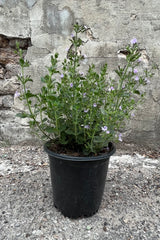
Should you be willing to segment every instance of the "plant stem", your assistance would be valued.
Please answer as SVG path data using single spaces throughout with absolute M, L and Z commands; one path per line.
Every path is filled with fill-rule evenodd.
M 74 43 L 75 48 L 75 52 L 73 61 L 74 61 L 73 81 L 73 86 L 75 90 L 74 91 L 74 102 L 73 106 L 75 106 L 76 107 L 75 112 L 75 116 L 74 129 L 76 141 L 77 143 L 77 118 L 78 120 L 77 109 L 76 105 L 77 99 L 77 93 L 75 85 L 77 85 L 77 81 L 75 80 L 77 80 L 76 76 L 77 78 L 76 73 L 76 65 L 78 60 L 77 59 L 77 45 L 78 33 L 76 30 L 75 41 L 75 45 Z
M 128 69 L 130 65 L 130 61 L 128 61 L 126 66 L 125 67 L 124 73 L 123 74 L 121 78 L 120 84 L 118 86 L 118 90 L 119 92 L 122 88 L 123 83 L 126 77 L 126 74 Z M 120 104 L 121 103 L 123 98 L 121 100 L 119 104 L 119 98 L 120 100 L 121 96 L 119 96 L 119 93 L 117 99 L 115 109 L 116 110 L 119 108 Z
M 31 107 L 30 103 L 26 95 L 26 87 L 24 82 L 22 81 L 23 88 L 24 92 L 24 97 L 25 97 L 28 109 L 29 109 L 30 117 L 31 118 L 33 119 L 35 123 L 38 128 L 44 135 L 45 136 L 49 139 L 51 140 L 50 136 L 46 134 L 42 128 L 41 128 L 36 120 L 36 118 L 35 118 L 33 113 Z M 22 76 L 23 80 L 24 78 L 24 67 L 21 66 Z

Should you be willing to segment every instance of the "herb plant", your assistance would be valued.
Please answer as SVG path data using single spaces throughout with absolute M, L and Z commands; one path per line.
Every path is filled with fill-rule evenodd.
M 109 142 L 118 140 L 122 142 L 122 136 L 121 131 L 124 126 L 126 119 L 129 119 L 137 105 L 143 99 L 145 92 L 143 86 L 148 83 L 153 74 L 145 68 L 143 71 L 139 71 L 141 63 L 141 53 L 136 39 L 132 39 L 130 44 L 126 48 L 126 65 L 116 68 L 115 72 L 117 76 L 115 79 L 109 78 L 107 74 L 107 64 L 103 65 L 98 72 L 95 69 L 95 64 L 90 65 L 86 73 L 80 72 L 80 65 L 84 58 L 84 55 L 80 54 L 78 50 L 84 44 L 79 34 L 86 31 L 86 27 L 75 23 L 74 28 L 74 34 L 70 40 L 71 46 L 66 57 L 62 63 L 61 71 L 57 66 L 58 60 L 58 53 L 51 57 L 51 63 L 48 68 L 48 74 L 41 78 L 43 85 L 39 93 L 34 94 L 27 87 L 29 83 L 33 81 L 30 76 L 26 76 L 24 72 L 25 68 L 29 67 L 30 63 L 24 59 L 22 51 L 17 42 L 17 54 L 20 56 L 19 61 L 21 68 L 21 75 L 17 76 L 21 83 L 22 89 L 21 93 L 16 92 L 15 96 L 25 101 L 28 110 L 17 115 L 23 118 L 28 117 L 30 127 L 44 139 L 50 140 L 55 146 L 59 146 L 68 150 L 78 152 L 84 155 L 89 155 L 98 154 L 107 146 Z

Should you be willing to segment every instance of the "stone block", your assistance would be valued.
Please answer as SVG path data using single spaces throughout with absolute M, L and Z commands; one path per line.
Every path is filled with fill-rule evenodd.
M 3 96 L 0 96 L 0 109 L 2 109 L 2 102 Z
M 24 103 L 17 97 L 14 97 L 14 102 L 13 109 L 15 110 L 24 111 L 25 109 Z
M 19 83 L 16 76 L 15 76 L 10 79 L 6 79 L 2 81 L 1 79 L 0 84 L 0 94 L 3 95 L 7 95 L 9 94 L 14 95 L 14 94 L 19 87 Z
M 13 105 L 13 95 L 6 95 L 2 97 L 2 107 L 5 108 L 11 108 Z
M 3 79 L 4 78 L 4 74 L 5 72 L 4 68 L 0 66 L 0 79 Z
M 8 142 L 9 144 L 28 143 L 30 143 L 29 142 L 33 144 L 35 140 L 35 138 L 31 133 L 29 126 L 27 122 L 27 119 L 23 119 L 15 116 L 19 112 L 11 109 L 10 109 L 8 110 L 0 110 L 0 140 L 4 140 Z M 6 120 L 7 118 L 7 122 Z
M 39 58 L 42 59 L 51 52 L 46 48 L 44 48 L 32 46 L 33 47 L 29 47 L 27 52 L 26 56 L 25 56 L 28 61 L 30 62 L 35 61 Z
M 5 6 L 13 8 L 17 6 L 17 4 L 21 3 L 19 2 L 27 3 L 25 4 L 29 7 L 27 8 L 32 8 L 37 1 L 38 0 L 0 0 L 0 6 L 7 7 Z
M 61 35 L 61 34 L 66 36 L 70 34 L 71 33 L 74 20 L 74 15 L 70 8 L 67 6 L 62 9 L 60 9 L 57 7 L 59 6 L 51 3 L 53 2 L 49 1 L 44 1 L 43 4 L 43 9 L 44 13 L 43 20 L 43 24 L 42 28 L 45 32 L 57 34 Z
M 33 144 L 35 141 L 36 143 L 35 138 L 31 133 L 29 127 L 21 126 L 14 123 L 8 123 L 8 122 L 4 125 L 5 124 L 0 124 L 0 140 L 2 141 L 6 141 L 8 144 L 31 143 Z
M 29 37 L 30 35 L 30 23 L 28 15 L 29 14 L 29 10 L 24 1 L 16 0 L 7 0 L 3 1 L 1 0 L 0 6 L 2 6 L 4 7 L 0 9 L 0 23 L 1 29 L 0 34 L 2 33 L 3 35 L 11 37 Z
M 51 50 L 53 49 L 52 40 L 51 36 L 46 33 L 41 33 L 43 34 L 38 34 L 33 36 L 32 39 L 32 44 L 38 48 L 41 49 Z
M 20 68 L 19 64 L 15 64 L 9 63 L 5 66 L 5 79 L 9 79 L 13 77 L 13 76 L 17 76 L 18 72 L 19 74 Z
M 31 8 L 36 4 L 37 0 L 25 0 L 27 4 L 28 7 Z

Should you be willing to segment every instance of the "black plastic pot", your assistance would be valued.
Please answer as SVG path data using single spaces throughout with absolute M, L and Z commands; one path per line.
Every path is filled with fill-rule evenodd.
M 110 151 L 108 154 L 101 155 L 93 157 L 74 157 L 66 155 L 57 154 L 49 150 L 47 146 L 48 146 L 49 142 L 45 144 L 44 149 L 48 154 L 50 162 L 50 166 L 51 178 L 53 190 L 54 203 L 55 207 L 59 209 L 64 216 L 71 218 L 88 217 L 92 215 L 97 212 L 101 203 L 108 167 L 110 157 L 116 150 L 113 144 L 109 143 Z

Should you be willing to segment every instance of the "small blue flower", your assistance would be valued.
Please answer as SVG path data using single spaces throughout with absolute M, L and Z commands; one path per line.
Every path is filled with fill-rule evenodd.
M 135 38 L 134 38 L 130 41 L 132 45 L 136 44 L 137 43 L 137 39 Z
M 85 125 L 84 127 L 85 129 L 89 129 L 91 127 L 89 125 Z
M 135 78 L 135 81 L 138 81 L 139 79 L 139 77 L 137 75 Z
M 82 76 L 84 76 L 84 72 L 80 72 L 78 73 Z
M 107 90 L 112 91 L 114 90 L 114 87 L 112 86 Z
M 70 87 L 72 88 L 73 87 L 73 83 L 70 83 Z
M 94 102 L 93 107 L 97 107 L 97 104 L 95 103 Z
M 64 76 L 63 72 L 60 77 L 63 78 Z
M 86 114 L 89 110 L 90 109 L 84 109 L 84 111 Z
M 135 67 L 134 72 L 134 74 L 138 73 L 138 71 Z

